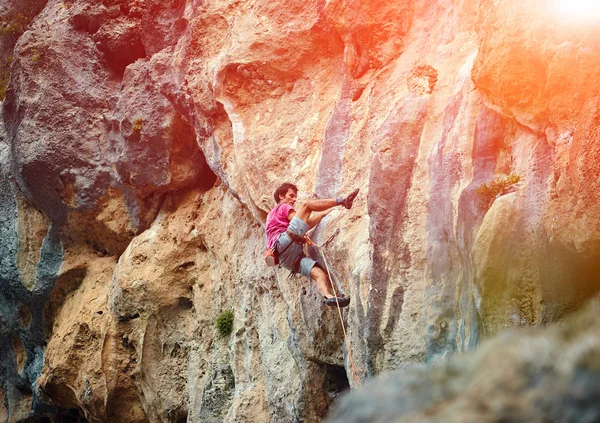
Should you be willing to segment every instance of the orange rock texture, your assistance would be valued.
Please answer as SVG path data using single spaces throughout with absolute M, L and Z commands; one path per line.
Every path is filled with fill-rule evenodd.
M 0 417 L 9 422 L 48 418 L 58 421 L 123 422 L 321 422 L 339 393 L 379 373 L 473 349 L 506 326 L 534 326 L 562 320 L 600 289 L 600 175 L 598 142 L 600 19 L 579 21 L 560 16 L 553 2 L 538 0 L 366 1 L 172 0 L 4 0 L 0 6 L 0 85 L 5 74 L 0 164 Z M 352 298 L 342 314 L 350 345 L 348 352 L 337 311 L 324 307 L 311 281 L 262 264 L 265 217 L 273 205 L 273 191 L 285 180 L 299 185 L 301 197 L 337 197 L 359 186 L 360 194 L 351 210 L 335 209 L 310 235 L 318 244 L 333 237 L 325 253 L 338 289 Z M 214 322 L 227 309 L 235 315 L 231 334 L 219 335 Z

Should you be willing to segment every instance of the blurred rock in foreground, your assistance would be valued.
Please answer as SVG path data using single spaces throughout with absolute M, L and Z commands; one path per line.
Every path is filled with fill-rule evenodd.
M 390 374 L 370 381 L 361 388 L 342 398 L 329 419 L 328 423 L 389 422 L 595 422 L 600 421 L 600 298 L 595 298 L 584 310 L 565 322 L 543 329 L 513 329 L 504 331 L 495 338 L 483 344 L 476 352 L 465 354 L 431 367 L 418 367 Z

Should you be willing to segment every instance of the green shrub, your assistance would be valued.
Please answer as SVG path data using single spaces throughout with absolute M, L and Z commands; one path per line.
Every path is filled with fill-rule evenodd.
M 144 123 L 142 118 L 137 118 L 133 123 L 132 128 L 134 132 L 139 132 L 141 131 L 143 127 L 143 123 Z
M 13 56 L 11 55 L 0 61 L 0 101 L 4 100 L 6 96 L 6 93 L 10 77 L 10 67 L 12 62 Z
M 14 35 L 17 37 L 21 35 L 25 30 L 31 21 L 32 18 L 24 15 L 21 13 L 12 11 L 8 13 L 0 16 L 0 36 L 9 35 Z
M 32 49 L 32 53 L 31 58 L 32 62 L 37 62 L 41 57 L 41 55 L 38 49 Z
M 5 13 L 0 15 L 0 36 L 12 36 L 15 41 L 18 37 L 26 31 L 37 14 L 45 7 L 47 0 L 20 0 L 16 2 L 7 2 L 13 4 Z
M 227 336 L 232 333 L 234 316 L 232 310 L 226 310 L 219 315 L 216 320 L 216 325 L 219 335 L 223 337 Z
M 515 174 L 511 174 L 504 178 L 498 178 L 489 184 L 484 184 L 477 189 L 477 193 L 483 201 L 487 204 L 491 203 L 498 195 L 502 195 L 506 193 L 509 189 L 511 187 L 520 181 L 520 176 Z

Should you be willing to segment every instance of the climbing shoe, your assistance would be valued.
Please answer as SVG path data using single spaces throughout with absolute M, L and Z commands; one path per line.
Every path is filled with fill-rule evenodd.
M 337 307 L 338 303 L 341 308 L 346 307 L 349 305 L 350 301 L 350 297 L 349 297 L 343 296 L 345 297 L 337 297 L 337 301 L 336 302 L 336 297 L 327 298 L 325 297 L 323 302 L 328 306 L 333 307 Z
M 343 204 L 345 208 L 349 209 L 352 207 L 354 199 L 356 198 L 359 192 L 359 188 L 356 188 L 356 189 L 346 196 L 344 200 Z

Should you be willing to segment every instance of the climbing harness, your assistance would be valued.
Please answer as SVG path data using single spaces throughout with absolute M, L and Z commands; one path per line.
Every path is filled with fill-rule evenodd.
M 284 232 L 289 236 L 292 241 L 299 244 L 303 244 L 308 243 L 307 236 L 302 236 L 296 233 L 289 229 Z
M 330 271 L 325 254 L 324 246 L 328 244 L 338 232 L 338 230 L 321 246 L 318 245 L 312 242 L 312 241 L 306 234 L 304 237 L 307 244 L 315 246 L 320 252 L 323 258 L 325 264 L 329 279 L 333 292 L 336 301 L 338 313 L 342 327 L 343 332 L 348 353 L 348 356 L 352 371 L 354 380 L 356 386 L 359 386 L 359 382 L 356 371 L 352 356 L 352 353 L 349 340 L 346 331 L 339 303 L 337 294 L 333 280 Z
M 273 267 L 279 265 L 279 255 L 284 253 L 293 243 L 288 244 L 280 253 L 277 249 L 277 241 L 272 247 L 268 248 L 264 251 L 264 260 L 268 267 Z M 293 242 L 302 244 L 305 243 L 304 238 L 300 236 L 289 230 L 287 230 L 286 233 L 290 238 Z M 298 262 L 298 270 L 299 268 L 299 259 Z M 296 264 L 295 262 L 294 267 L 295 269 Z M 297 271 L 292 273 L 298 273 Z M 300 259 L 303 257 L 301 255 Z

